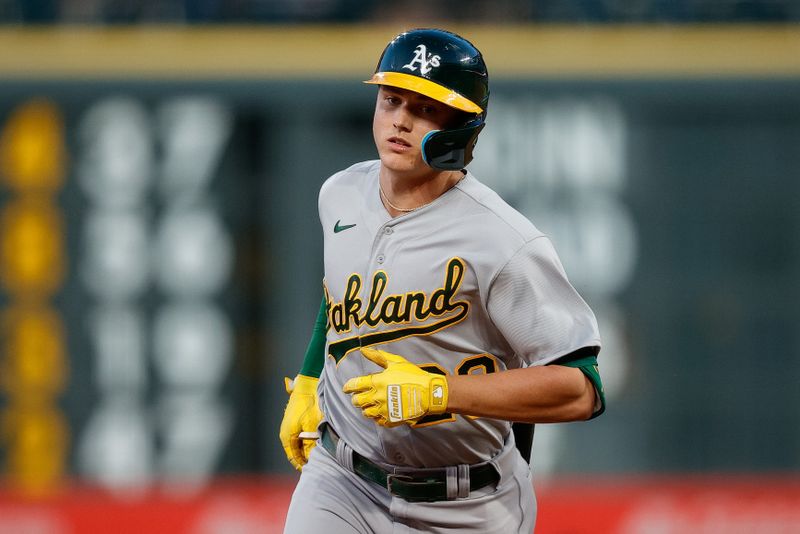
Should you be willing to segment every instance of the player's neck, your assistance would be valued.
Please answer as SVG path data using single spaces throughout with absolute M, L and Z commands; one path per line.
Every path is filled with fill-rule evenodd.
M 410 211 L 414 211 L 429 204 L 448 191 L 463 178 L 464 174 L 460 171 L 439 171 L 420 177 L 415 177 L 391 172 L 383 167 L 379 176 L 381 199 L 388 212 L 394 217 Z

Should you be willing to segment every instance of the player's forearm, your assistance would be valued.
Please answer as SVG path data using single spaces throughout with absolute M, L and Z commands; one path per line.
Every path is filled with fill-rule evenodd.
M 585 420 L 591 416 L 595 400 L 594 387 L 580 370 L 557 365 L 512 370 L 491 374 L 448 376 L 449 397 L 447 407 L 448 412 L 507 420 L 540 423 Z
M 326 299 L 323 297 L 313 331 L 305 353 L 303 364 L 299 374 L 310 377 L 319 378 L 324 366 L 327 322 Z

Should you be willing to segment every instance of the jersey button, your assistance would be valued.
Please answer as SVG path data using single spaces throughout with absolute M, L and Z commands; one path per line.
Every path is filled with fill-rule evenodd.
M 386 235 L 390 235 L 393 233 L 393 229 L 394 228 L 386 226 L 388 227 L 385 227 L 384 232 Z
M 385 256 L 383 254 L 379 254 L 376 258 L 377 263 L 379 264 L 383 264 L 385 260 Z

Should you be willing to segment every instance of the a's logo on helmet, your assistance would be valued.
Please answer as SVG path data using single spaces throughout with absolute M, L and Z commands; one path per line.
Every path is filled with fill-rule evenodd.
M 416 65 L 419 64 L 420 73 L 424 75 L 430 72 L 434 68 L 440 66 L 440 56 L 438 55 L 428 54 L 425 44 L 419 44 L 414 52 L 414 56 L 410 62 L 402 67 L 416 72 Z

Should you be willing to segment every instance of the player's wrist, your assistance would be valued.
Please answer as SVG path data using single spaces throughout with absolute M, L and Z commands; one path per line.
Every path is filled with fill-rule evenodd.
M 295 392 L 302 394 L 316 394 L 319 381 L 318 378 L 306 376 L 298 373 L 293 382 L 293 387 Z
M 434 375 L 429 382 L 429 401 L 428 414 L 438 414 L 443 413 L 447 410 L 449 398 L 449 389 L 447 377 L 436 375 Z

